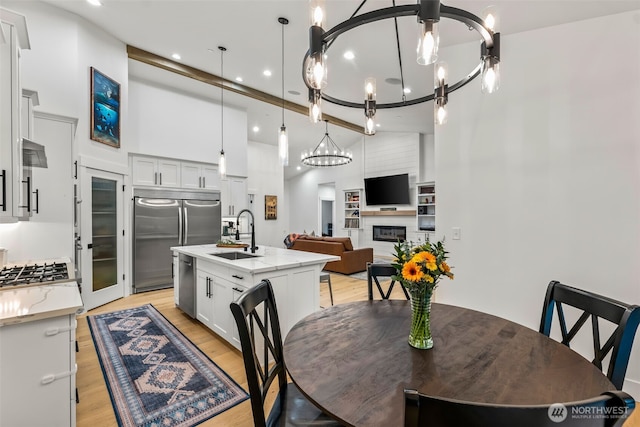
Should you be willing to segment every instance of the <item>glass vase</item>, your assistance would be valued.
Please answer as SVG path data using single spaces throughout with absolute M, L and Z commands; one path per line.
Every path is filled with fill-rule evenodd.
M 418 349 L 429 349 L 433 347 L 433 339 L 431 333 L 430 322 L 432 290 L 424 286 L 414 288 L 410 291 L 412 315 L 411 322 L 411 327 L 408 341 L 411 346 Z

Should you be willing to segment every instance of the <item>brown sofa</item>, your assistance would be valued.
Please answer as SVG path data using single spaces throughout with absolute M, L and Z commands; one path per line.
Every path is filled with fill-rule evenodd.
M 349 237 L 324 237 L 303 235 L 297 238 L 289 248 L 291 249 L 340 256 L 341 260 L 329 262 L 325 265 L 324 270 L 334 272 L 345 274 L 352 274 L 358 272 L 365 271 L 367 262 L 373 262 L 373 248 L 366 248 L 354 249 Z

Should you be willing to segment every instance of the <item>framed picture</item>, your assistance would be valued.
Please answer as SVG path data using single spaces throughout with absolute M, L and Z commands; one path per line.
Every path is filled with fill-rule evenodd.
M 277 220 L 277 195 L 265 195 L 265 220 Z
M 118 148 L 120 147 L 120 84 L 95 69 L 91 66 L 91 124 L 90 139 Z

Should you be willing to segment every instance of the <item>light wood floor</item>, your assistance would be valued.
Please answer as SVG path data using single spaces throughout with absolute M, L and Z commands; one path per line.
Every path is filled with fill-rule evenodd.
M 240 352 L 222 340 L 214 333 L 176 308 L 173 299 L 173 289 L 138 294 L 118 300 L 90 311 L 89 315 L 113 311 L 151 303 L 184 334 L 228 374 L 246 390 L 247 386 L 243 362 Z M 113 409 L 90 333 L 85 315 L 79 315 L 78 319 L 77 338 L 80 352 L 76 353 L 78 367 L 77 384 L 80 402 L 77 406 L 77 427 L 112 427 L 117 425 Z M 366 281 L 354 279 L 338 274 L 332 274 L 331 278 L 335 304 L 367 299 L 367 290 Z M 206 427 L 252 427 L 253 422 L 249 399 L 248 400 L 199 425 Z M 320 306 L 326 307 L 330 305 L 329 293 L 325 284 L 321 284 Z M 625 423 L 625 427 L 640 427 L 640 409 Z M 396 287 L 393 297 L 403 298 L 401 290 Z

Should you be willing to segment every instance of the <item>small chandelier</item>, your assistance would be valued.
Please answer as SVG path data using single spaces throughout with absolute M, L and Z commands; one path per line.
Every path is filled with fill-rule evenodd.
M 326 18 L 322 7 L 323 0 L 311 0 L 311 24 L 309 32 L 309 49 L 305 55 L 303 63 L 303 79 L 309 90 L 309 105 L 310 119 L 316 123 L 321 113 L 320 100 L 347 107 L 364 109 L 365 118 L 364 134 L 375 135 L 375 110 L 409 106 L 428 101 L 434 101 L 434 119 L 437 124 L 445 124 L 447 116 L 446 107 L 448 100 L 448 94 L 462 87 L 482 74 L 482 83 L 481 88 L 483 93 L 493 93 L 498 89 L 500 82 L 499 66 L 500 62 L 500 33 L 496 31 L 496 16 L 493 8 L 486 8 L 484 19 L 462 9 L 446 6 L 438 0 L 420 0 L 415 4 L 402 5 L 396 6 L 393 0 L 393 6 L 368 12 L 355 16 L 367 0 L 362 2 L 351 18 L 326 31 L 322 28 Z M 394 18 L 396 22 L 396 40 L 398 48 L 398 58 L 400 58 L 400 43 L 397 25 L 397 17 L 418 16 L 418 31 L 417 62 L 422 65 L 434 64 L 437 60 L 439 43 L 438 26 L 441 17 L 458 21 L 478 32 L 482 39 L 479 65 L 461 80 L 453 84 L 448 85 L 445 64 L 436 64 L 434 71 L 435 78 L 434 93 L 414 99 L 406 99 L 402 63 L 400 59 L 400 79 L 402 86 L 402 100 L 398 102 L 384 103 L 376 103 L 376 94 L 375 79 L 369 77 L 365 83 L 365 102 L 353 102 L 337 98 L 324 93 L 327 82 L 326 52 L 334 41 L 342 34 L 359 26 L 386 19 Z
M 304 165 L 314 167 L 328 167 L 344 165 L 352 162 L 353 156 L 351 152 L 343 150 L 337 145 L 329 135 L 328 130 L 328 120 L 324 120 L 326 124 L 326 128 L 324 136 L 312 151 L 304 151 L 301 155 L 301 161 Z

